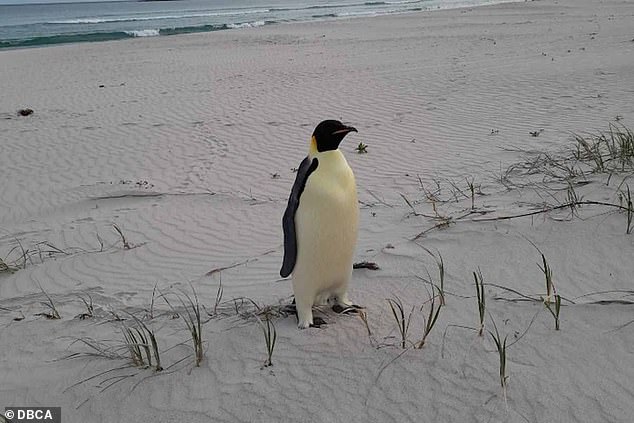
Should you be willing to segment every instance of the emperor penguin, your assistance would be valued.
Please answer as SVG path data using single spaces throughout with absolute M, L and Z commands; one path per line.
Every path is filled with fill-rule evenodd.
M 295 299 L 299 329 L 317 326 L 325 323 L 322 318 L 313 318 L 312 305 L 333 304 L 333 309 L 337 311 L 361 308 L 352 304 L 348 297 L 347 291 L 353 268 L 353 257 L 357 239 L 359 212 L 355 179 L 353 172 L 338 147 L 346 135 L 357 130 L 336 120 L 325 120 L 318 124 L 311 137 L 308 154 L 299 166 L 282 221 L 284 236 L 284 256 L 280 275 L 287 278 L 292 272 L 292 283 Z

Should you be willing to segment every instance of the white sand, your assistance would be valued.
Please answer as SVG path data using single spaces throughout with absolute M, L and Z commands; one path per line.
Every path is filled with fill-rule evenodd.
M 362 19 L 0 52 L 0 258 L 20 262 L 17 239 L 32 257 L 23 270 L 0 274 L 0 405 L 62 406 L 64 422 L 353 421 L 630 422 L 634 413 L 634 330 L 632 306 L 599 300 L 633 299 L 625 293 L 583 294 L 614 290 L 632 291 L 632 235 L 625 235 L 626 216 L 604 207 L 584 207 L 574 219 L 568 211 L 487 223 L 472 220 L 523 213 L 566 198 L 561 184 L 538 184 L 508 191 L 499 181 L 500 172 L 525 156 L 501 147 L 553 152 L 571 144 L 571 133 L 603 129 L 619 115 L 625 125 L 634 126 L 634 3 L 608 0 L 546 0 L 477 8 Z M 192 284 L 209 312 L 213 307 L 220 273 L 205 277 L 209 270 L 242 263 L 221 273 L 225 300 L 245 296 L 264 306 L 289 300 L 291 284 L 278 278 L 282 254 L 280 220 L 297 166 L 306 152 L 311 129 L 324 118 L 340 118 L 360 129 L 341 146 L 357 176 L 362 210 L 357 260 L 375 260 L 381 271 L 355 270 L 350 297 L 366 306 L 372 339 L 359 317 L 326 314 L 327 328 L 297 331 L 295 317 L 274 319 L 278 334 L 272 368 L 260 368 L 266 356 L 262 332 L 254 321 L 233 316 L 215 317 L 202 326 L 206 354 L 200 368 L 193 367 L 184 319 L 174 319 L 165 302 L 157 298 L 153 319 L 145 321 L 157 332 L 165 372 L 129 367 L 77 383 L 105 371 L 125 366 L 129 361 L 95 357 L 63 358 L 89 349 L 74 339 L 120 343 L 122 326 L 109 313 L 146 315 L 155 283 L 164 292 Z M 444 230 L 431 230 L 417 242 L 442 254 L 446 268 L 447 303 L 424 348 L 400 355 L 395 322 L 385 299 L 397 295 L 409 307 L 425 304 L 429 295 L 418 276 L 437 275 L 433 259 L 409 239 L 439 222 L 412 213 L 399 194 L 405 195 L 421 214 L 434 215 L 416 175 L 430 191 L 441 181 L 441 199 L 461 199 L 437 205 L 439 213 L 459 218 L 471 205 L 448 181 L 467 193 L 465 178 L 474 178 L 486 195 L 475 196 L 475 207 L 486 215 L 470 215 Z M 562 307 L 560 332 L 539 302 L 504 301 L 516 295 L 488 285 L 488 310 L 510 342 L 529 329 L 508 351 L 508 385 L 505 402 L 499 383 L 498 360 L 492 339 L 449 325 L 477 326 L 477 309 L 471 275 L 479 266 L 486 281 L 534 296 L 545 293 L 539 254 L 530 241 L 547 255 L 559 294 L 576 302 Z M 576 191 L 587 200 L 617 203 L 616 190 L 626 174 L 592 176 Z M 46 311 L 38 284 L 51 295 L 63 319 L 49 320 L 35 314 Z M 77 294 L 91 294 L 96 316 L 85 320 L 73 318 L 85 309 Z M 38 256 L 36 243 L 45 241 L 69 253 Z M 423 314 L 415 312 L 410 340 L 420 339 Z M 125 250 L 111 224 L 117 224 L 136 248 Z M 36 110 L 29 118 L 15 116 L 23 106 Z M 368 144 L 368 155 L 354 153 L 358 142 Z M 537 138 L 528 133 L 544 129 Z M 230 303 L 221 309 L 231 315 Z

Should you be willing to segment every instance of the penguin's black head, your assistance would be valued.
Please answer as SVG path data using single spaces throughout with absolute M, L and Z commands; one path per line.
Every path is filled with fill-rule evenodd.
M 325 120 L 318 124 L 313 133 L 316 143 L 317 151 L 321 152 L 333 150 L 336 150 L 343 139 L 349 132 L 358 132 L 354 127 L 344 125 L 342 122 L 335 120 Z

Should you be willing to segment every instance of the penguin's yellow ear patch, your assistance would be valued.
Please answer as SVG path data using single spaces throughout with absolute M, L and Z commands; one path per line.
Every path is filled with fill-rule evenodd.
M 316 154 L 318 151 L 317 146 L 317 142 L 315 137 L 314 134 L 311 138 L 309 150 L 309 154 L 312 155 Z

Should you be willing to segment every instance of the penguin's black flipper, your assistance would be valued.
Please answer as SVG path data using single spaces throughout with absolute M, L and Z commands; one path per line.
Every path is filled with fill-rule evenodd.
M 282 225 L 284 234 L 284 256 L 280 274 L 283 278 L 289 276 L 295 267 L 297 252 L 297 244 L 295 222 L 295 215 L 299 205 L 301 195 L 306 185 L 307 180 L 311 173 L 317 169 L 319 159 L 307 157 L 300 164 L 282 221 Z

